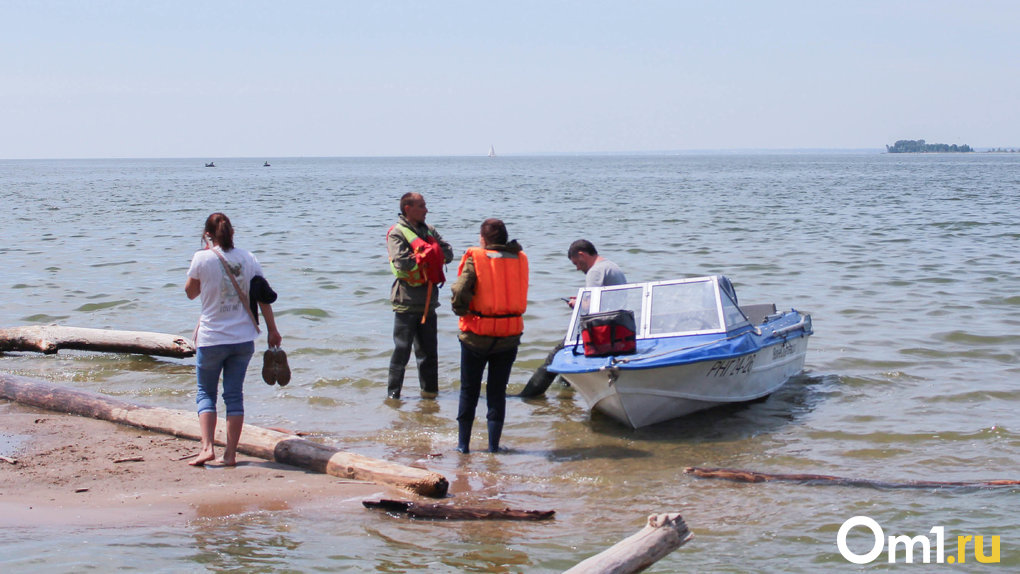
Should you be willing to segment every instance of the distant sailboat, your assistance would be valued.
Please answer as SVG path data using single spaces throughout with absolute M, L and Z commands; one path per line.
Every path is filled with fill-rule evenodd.
M 493 144 L 492 146 L 491 144 L 490 147 L 488 154 L 488 157 L 495 157 L 496 155 Z

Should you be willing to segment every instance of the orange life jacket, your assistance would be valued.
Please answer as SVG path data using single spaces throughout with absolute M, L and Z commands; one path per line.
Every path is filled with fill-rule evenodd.
M 395 276 L 412 286 L 419 286 L 430 282 L 437 285 L 445 283 L 445 275 L 443 269 L 445 262 L 445 257 L 439 244 L 430 231 L 424 239 L 403 224 L 396 224 L 387 231 L 387 236 L 396 226 L 410 246 L 416 261 L 415 266 L 409 271 L 399 270 L 390 259 L 391 270 Z
M 458 275 L 462 272 L 467 259 L 472 258 L 476 275 L 474 295 L 470 303 L 469 312 L 459 319 L 459 330 L 488 336 L 501 337 L 520 335 L 523 331 L 523 317 L 527 304 L 528 280 L 528 261 L 524 251 L 514 253 L 471 247 L 464 255 L 458 268 Z

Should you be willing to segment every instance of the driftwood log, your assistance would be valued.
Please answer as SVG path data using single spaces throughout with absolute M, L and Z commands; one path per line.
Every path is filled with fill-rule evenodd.
M 780 481 L 793 482 L 814 485 L 856 486 L 861 487 L 900 489 L 962 488 L 990 488 L 1020 485 L 1020 480 L 959 481 L 920 481 L 892 482 L 814 474 L 772 474 L 736 469 L 687 467 L 683 472 L 701 478 L 712 478 L 751 483 Z
M 449 482 L 440 474 L 347 452 L 291 435 L 250 425 L 244 425 L 238 450 L 243 453 L 268 460 L 325 473 L 339 477 L 395 486 L 428 497 L 445 497 Z M 134 404 L 109 397 L 63 387 L 12 375 L 0 374 L 0 398 L 46 409 L 96 418 L 199 441 L 201 435 L 196 413 Z M 226 424 L 222 420 L 217 426 L 216 443 L 224 445 Z
M 641 531 L 623 540 L 606 550 L 579 563 L 563 574 L 595 573 L 604 574 L 625 574 L 640 572 L 689 541 L 693 536 L 680 514 L 670 513 L 649 516 L 647 524 Z
M 9 351 L 28 351 L 55 354 L 61 349 L 69 349 L 119 353 L 133 353 L 181 358 L 193 356 L 196 352 L 192 342 L 185 338 L 176 335 L 148 332 L 111 330 L 61 326 L 29 326 L 0 329 L 0 352 Z
M 392 512 L 405 513 L 414 518 L 420 518 L 454 520 L 499 520 L 536 521 L 552 519 L 556 511 L 516 510 L 508 508 L 500 509 L 489 509 L 473 507 L 455 507 L 450 505 L 432 504 L 420 504 L 410 501 L 382 499 L 378 501 L 363 501 L 364 507 L 372 509 L 379 509 Z

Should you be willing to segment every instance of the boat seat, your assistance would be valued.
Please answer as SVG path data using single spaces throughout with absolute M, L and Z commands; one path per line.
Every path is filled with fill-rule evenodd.
M 752 325 L 757 325 L 762 324 L 769 315 L 776 313 L 776 307 L 774 303 L 767 303 L 765 304 L 754 304 L 742 306 L 740 308 Z

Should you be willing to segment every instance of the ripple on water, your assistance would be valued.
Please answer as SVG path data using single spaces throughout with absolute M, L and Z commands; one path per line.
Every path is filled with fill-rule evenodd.
M 97 303 L 91 303 L 83 305 L 75 309 L 75 311 L 82 312 L 92 312 L 116 307 L 124 305 L 131 304 L 130 300 L 123 299 Z
M 70 315 L 57 315 L 35 314 L 22 318 L 22 321 L 33 323 L 55 323 L 68 318 Z
M 332 317 L 332 314 L 325 310 L 318 308 L 311 307 L 307 308 L 297 308 L 285 309 L 275 312 L 276 315 L 295 315 L 307 319 L 316 321 Z

